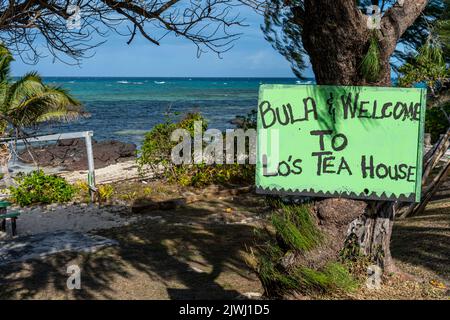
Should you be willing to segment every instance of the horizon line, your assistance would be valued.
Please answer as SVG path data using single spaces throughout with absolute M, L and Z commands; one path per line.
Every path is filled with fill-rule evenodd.
M 236 79 L 262 79 L 266 78 L 271 79 L 295 79 L 302 80 L 296 77 L 270 76 L 105 76 L 87 75 L 79 76 L 57 75 L 41 75 L 41 77 L 46 78 L 105 78 L 161 78 L 167 78 L 165 79 L 172 78 L 180 78 L 204 79 L 223 78 Z M 305 77 L 305 79 L 314 79 L 314 77 Z M 13 77 L 20 77 L 23 75 L 13 75 Z

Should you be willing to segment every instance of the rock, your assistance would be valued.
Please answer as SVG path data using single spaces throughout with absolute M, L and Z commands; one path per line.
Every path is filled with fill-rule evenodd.
M 240 297 L 237 298 L 239 299 L 260 299 L 262 298 L 262 294 L 257 292 L 244 292 L 246 293 L 242 293 Z
M 237 116 L 233 119 L 229 120 L 229 123 L 237 126 L 238 128 L 243 126 L 245 122 L 245 121 L 244 117 Z
M 20 159 L 26 163 L 34 163 L 35 160 L 40 166 L 55 167 L 61 166 L 65 169 L 70 171 L 87 170 L 87 158 L 86 147 L 83 139 L 69 139 L 67 140 L 61 140 L 54 144 L 41 147 L 32 147 L 19 153 Z M 105 167 L 109 165 L 128 160 L 136 155 L 136 145 L 113 140 L 99 142 L 93 141 L 94 164 L 96 169 Z
M 77 145 L 79 143 L 84 142 L 80 139 L 66 139 L 62 140 L 59 140 L 57 143 L 57 145 L 62 146 L 70 146 Z

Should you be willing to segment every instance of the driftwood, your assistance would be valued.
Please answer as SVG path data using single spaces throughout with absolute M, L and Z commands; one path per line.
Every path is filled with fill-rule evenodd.
M 424 170 L 423 169 L 422 185 L 425 184 L 432 170 L 447 151 L 450 145 L 450 126 L 446 133 L 442 136 L 440 138 L 436 144 L 426 153 L 423 160 Z
M 422 185 L 423 189 L 421 202 L 409 204 L 400 216 L 400 218 L 404 218 L 422 213 L 428 203 L 448 176 L 450 172 L 450 158 L 446 157 L 443 162 L 445 162 L 434 178 L 430 182 L 430 176 L 432 172 L 438 165 L 446 154 L 446 153 L 450 146 L 450 126 L 446 133 L 442 135 L 436 144 L 424 155 L 423 162 L 423 168 Z
M 433 195 L 437 192 L 440 186 L 441 186 L 445 179 L 449 175 L 450 171 L 450 159 L 446 161 L 446 165 L 442 168 L 438 175 L 437 175 L 426 189 L 423 196 L 422 200 L 418 206 L 416 207 L 412 213 L 413 215 L 417 215 L 423 213 L 423 210 L 424 212 L 426 206 L 431 199 Z

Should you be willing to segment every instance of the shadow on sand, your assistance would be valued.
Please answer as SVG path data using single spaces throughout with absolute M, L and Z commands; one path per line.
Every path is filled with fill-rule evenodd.
M 399 220 L 394 226 L 391 245 L 392 254 L 394 258 L 411 265 L 425 268 L 444 278 L 446 281 L 450 281 L 450 207 L 445 209 L 428 209 L 425 214 L 416 217 L 412 217 L 405 220 Z
M 4 299 L 30 298 L 59 299 L 71 298 L 80 299 L 106 298 L 121 299 L 139 298 L 144 299 L 219 299 L 236 298 L 240 294 L 235 288 L 260 290 L 259 282 L 244 261 L 242 254 L 246 245 L 252 244 L 254 227 L 243 224 L 221 224 L 208 222 L 208 217 L 215 213 L 213 209 L 187 207 L 177 210 L 147 212 L 156 219 L 148 219 L 132 225 L 95 232 L 98 234 L 119 241 L 118 246 L 103 249 L 94 253 L 60 253 L 42 260 L 34 260 L 24 263 L 11 264 L 0 268 L 0 297 Z M 68 276 L 67 265 L 76 264 L 81 268 L 81 290 L 68 290 L 66 284 Z

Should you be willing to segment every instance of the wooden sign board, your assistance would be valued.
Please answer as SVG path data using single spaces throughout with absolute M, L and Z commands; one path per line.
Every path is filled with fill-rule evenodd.
M 258 138 L 256 176 L 256 186 L 259 193 L 364 199 L 420 202 L 421 188 L 424 120 L 426 103 L 426 89 L 297 85 L 262 85 L 260 89 L 257 120 L 258 124 Z

